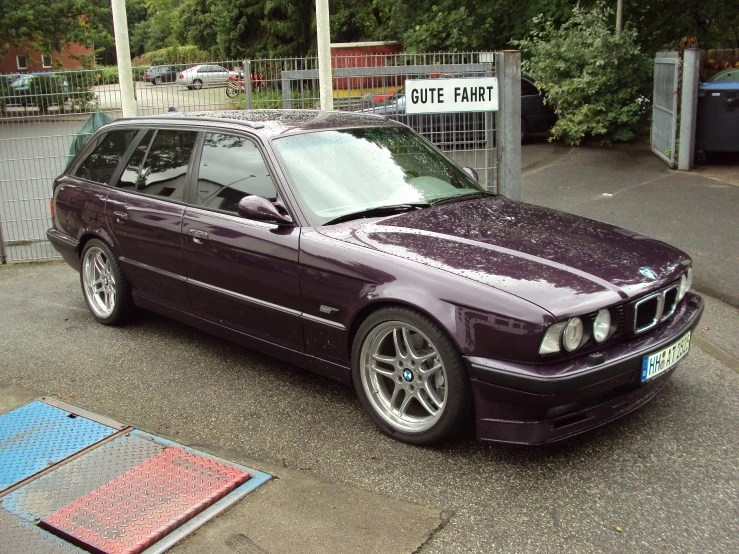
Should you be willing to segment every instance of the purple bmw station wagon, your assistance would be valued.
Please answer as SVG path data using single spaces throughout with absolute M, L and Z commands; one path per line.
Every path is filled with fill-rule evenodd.
M 676 248 L 630 231 L 577 216 L 514 201 L 483 191 L 471 170 L 463 170 L 408 127 L 375 116 L 332 112 L 273 111 L 195 113 L 117 120 L 96 132 L 53 185 L 53 226 L 47 236 L 69 264 L 80 272 L 83 294 L 95 319 L 110 326 L 124 322 L 136 307 L 151 310 L 354 386 L 363 406 L 376 425 L 388 435 L 413 444 L 430 444 L 454 437 L 474 418 L 479 439 L 530 444 L 554 441 L 597 427 L 641 407 L 660 391 L 686 353 L 703 310 L 702 298 L 691 292 L 691 258 Z

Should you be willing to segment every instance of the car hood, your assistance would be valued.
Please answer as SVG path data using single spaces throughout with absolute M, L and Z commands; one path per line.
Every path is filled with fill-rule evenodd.
M 604 306 L 618 304 L 660 287 L 677 279 L 691 259 L 685 253 L 660 241 L 611 225 L 567 213 L 510 200 L 502 196 L 490 196 L 483 198 L 456 202 L 384 218 L 358 220 L 318 228 L 319 233 L 334 239 L 359 245 L 456 274 L 531 301 L 558 317 L 587 313 Z

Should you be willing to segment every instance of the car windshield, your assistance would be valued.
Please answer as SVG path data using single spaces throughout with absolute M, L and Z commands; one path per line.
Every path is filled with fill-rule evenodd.
M 410 130 L 402 127 L 369 127 L 325 131 L 295 135 L 274 140 L 273 144 L 285 172 L 311 224 L 317 226 L 349 214 L 365 212 L 387 206 L 425 204 L 451 197 L 484 192 L 480 185 L 456 165 Z

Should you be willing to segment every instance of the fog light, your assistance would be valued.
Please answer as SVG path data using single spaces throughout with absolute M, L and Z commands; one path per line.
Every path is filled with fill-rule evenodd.
M 562 341 L 565 348 L 569 353 L 577 349 L 581 344 L 583 337 L 583 333 L 584 327 L 582 321 L 579 317 L 574 317 L 567 322 L 564 328 Z
M 604 341 L 609 336 L 611 328 L 611 318 L 609 310 L 605 309 L 601 309 L 598 313 L 593 324 L 593 338 L 599 343 Z

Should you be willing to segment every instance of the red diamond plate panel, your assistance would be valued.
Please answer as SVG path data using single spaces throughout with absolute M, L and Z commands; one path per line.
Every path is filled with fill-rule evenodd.
M 131 554 L 141 552 L 249 479 L 249 473 L 221 462 L 202 456 L 191 454 L 180 448 L 168 448 L 40 521 L 42 527 L 93 552 L 108 554 Z

